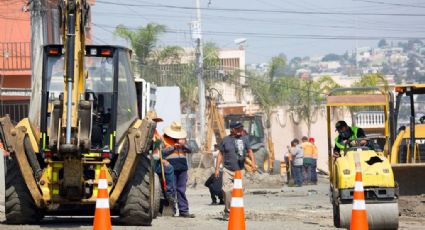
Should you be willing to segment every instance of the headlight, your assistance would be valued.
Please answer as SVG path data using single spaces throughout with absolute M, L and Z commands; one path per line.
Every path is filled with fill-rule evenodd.
M 344 175 L 349 175 L 350 174 L 350 170 L 348 169 L 344 169 L 343 172 Z

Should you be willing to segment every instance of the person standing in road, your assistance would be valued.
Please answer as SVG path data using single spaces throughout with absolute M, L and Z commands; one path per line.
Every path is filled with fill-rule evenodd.
M 297 187 L 301 187 L 303 182 L 303 176 L 302 172 L 303 164 L 303 151 L 302 147 L 299 143 L 299 140 L 295 138 L 291 143 L 291 147 L 290 152 L 292 156 L 293 161 L 292 162 L 292 171 L 294 179 L 295 185 Z
M 315 144 L 315 140 L 312 136 L 311 138 L 310 136 L 309 141 L 313 146 L 314 150 L 313 151 L 313 159 L 311 167 L 311 182 L 315 185 L 316 185 L 318 181 L 317 174 L 317 169 L 318 151 L 317 146 Z
M 312 184 L 312 166 L 314 158 L 313 159 L 315 149 L 313 145 L 313 144 L 308 141 L 308 137 L 304 136 L 303 136 L 301 140 L 302 140 L 303 158 L 303 172 L 304 184 Z
M 223 176 L 222 176 L 225 205 L 223 217 L 224 220 L 228 220 L 229 216 L 230 207 L 231 201 L 231 193 L 233 189 L 233 183 L 235 171 L 244 170 L 244 163 L 246 155 L 248 155 L 252 162 L 253 171 L 257 170 L 257 167 L 254 155 L 247 138 L 242 138 L 243 126 L 240 122 L 230 122 L 230 135 L 225 137 L 221 142 L 218 147 L 220 151 L 218 155 L 215 172 L 215 176 L 219 177 L 220 165 L 223 161 Z
M 174 186 L 174 169 L 172 165 L 160 155 L 162 152 L 163 142 L 163 138 L 161 134 L 155 129 L 152 143 L 153 143 L 152 150 L 153 148 L 154 169 L 158 176 L 162 178 L 165 182 L 164 192 L 165 198 L 171 206 L 175 207 L 175 202 L 176 190 Z M 157 123 L 164 120 L 156 115 L 158 114 L 154 111 L 149 111 L 146 116 L 147 118 L 152 120 Z M 161 177 L 164 176 L 164 178 Z
M 196 216 L 189 213 L 189 206 L 188 201 L 186 195 L 186 189 L 188 178 L 188 167 L 186 155 L 191 152 L 190 148 L 186 143 L 187 131 L 182 127 L 181 122 L 173 121 L 170 126 L 164 128 L 164 134 L 163 138 L 164 142 L 164 148 L 162 152 L 165 159 L 167 161 L 173 166 L 174 170 L 174 187 L 176 188 L 178 208 L 179 210 L 179 217 L 192 218 Z

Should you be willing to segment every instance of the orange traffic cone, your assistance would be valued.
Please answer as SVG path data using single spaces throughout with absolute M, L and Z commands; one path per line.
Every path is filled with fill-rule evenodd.
M 355 185 L 353 202 L 352 213 L 351 217 L 350 230 L 368 230 L 368 224 L 366 208 L 364 196 L 364 192 L 362 180 L 362 175 L 361 171 L 357 171 L 356 174 L 356 180 Z
M 230 209 L 230 213 L 228 225 L 228 230 L 245 230 L 245 218 L 244 214 L 243 195 L 242 180 L 241 171 L 237 171 L 235 172 L 234 181 L 234 187 L 232 193 L 231 205 Z
M 111 229 L 111 221 L 109 204 L 108 191 L 108 184 L 106 178 L 106 174 L 105 169 L 101 169 L 99 178 L 98 183 L 98 196 L 96 202 L 96 207 L 93 225 L 93 230 L 106 230 Z

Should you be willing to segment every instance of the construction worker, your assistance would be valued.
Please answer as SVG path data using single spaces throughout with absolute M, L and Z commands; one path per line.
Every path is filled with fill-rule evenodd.
M 303 183 L 303 151 L 302 147 L 299 142 L 299 140 L 295 138 L 291 143 L 290 153 L 292 157 L 292 165 L 291 172 L 292 172 L 296 188 L 297 187 L 301 187 Z
M 316 150 L 313 144 L 309 142 L 309 141 L 308 137 L 304 136 L 303 136 L 301 140 L 302 140 L 302 144 L 301 145 L 303 149 L 303 172 L 304 184 L 313 184 L 312 177 L 312 167 L 314 159 L 315 150 Z
M 153 157 L 155 161 L 154 165 L 155 171 L 162 179 L 166 183 L 163 183 L 163 187 L 165 198 L 170 205 L 174 207 L 175 203 L 176 190 L 174 184 L 174 169 L 172 165 L 168 161 L 163 159 L 161 150 L 163 146 L 163 138 L 156 128 L 155 128 L 153 139 Z M 154 111 L 149 111 L 146 116 L 148 118 L 158 123 L 164 120 L 156 115 L 158 114 Z
M 179 216 L 187 218 L 194 218 L 195 215 L 189 213 L 189 206 L 188 201 L 186 197 L 186 187 L 188 179 L 188 168 L 187 159 L 186 155 L 191 152 L 189 147 L 186 142 L 187 132 L 182 126 L 180 122 L 173 121 L 170 126 L 164 128 L 164 134 L 163 138 L 164 142 L 164 148 L 162 152 L 165 159 L 167 161 L 173 166 L 174 170 L 174 183 L 176 190 L 178 207 L 179 211 Z
M 243 130 L 243 125 L 238 122 L 230 122 L 230 135 L 223 138 L 221 142 L 218 147 L 219 149 L 219 153 L 217 159 L 215 171 L 215 176 L 218 177 L 219 176 L 220 168 L 221 163 L 223 162 L 223 174 L 222 176 L 225 205 L 223 217 L 224 220 L 228 220 L 231 201 L 231 193 L 233 189 L 233 182 L 235 171 L 243 170 L 246 155 L 248 155 L 252 162 L 253 171 L 257 170 L 257 167 L 254 155 L 247 138 L 242 138 Z
M 314 148 L 313 155 L 313 159 L 311 169 L 311 182 L 316 185 L 318 181 L 317 176 L 317 167 L 318 153 L 318 149 L 316 145 L 315 144 L 315 140 L 312 136 L 311 138 L 310 136 L 309 141 L 313 146 Z
M 345 121 L 341 120 L 336 123 L 335 127 L 339 134 L 335 139 L 334 156 L 339 158 L 341 150 L 344 150 L 348 148 L 353 147 L 357 145 L 357 139 L 360 138 L 365 138 L 366 136 L 364 130 L 360 128 L 353 126 L 354 127 L 349 127 Z M 361 140 L 360 143 L 362 145 L 366 145 L 368 141 L 364 140 Z

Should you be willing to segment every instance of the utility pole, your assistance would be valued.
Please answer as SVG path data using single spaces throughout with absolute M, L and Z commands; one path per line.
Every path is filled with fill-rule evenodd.
M 200 146 L 203 146 L 205 138 L 205 108 L 206 104 L 205 99 L 205 84 L 203 76 L 203 59 L 202 40 L 201 19 L 200 0 L 196 0 L 197 16 L 197 20 L 192 23 L 192 35 L 196 42 L 196 74 L 198 82 L 198 98 L 199 104 L 198 108 L 199 118 L 199 136 Z

